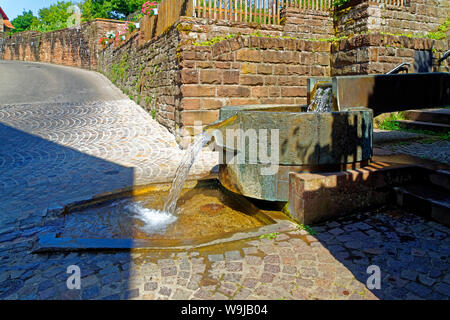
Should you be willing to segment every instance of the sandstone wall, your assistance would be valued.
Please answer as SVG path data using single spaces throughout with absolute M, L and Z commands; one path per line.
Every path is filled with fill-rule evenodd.
M 262 25 L 254 23 L 237 22 L 220 20 L 218 21 L 199 18 L 181 17 L 181 20 L 185 27 L 183 31 L 187 31 L 188 37 L 198 41 L 205 41 L 217 37 L 223 37 L 231 34 L 250 35 L 256 33 L 262 35 L 266 35 L 282 37 L 293 37 L 301 39 L 326 39 L 334 36 L 333 23 L 333 17 L 331 12 L 311 10 L 304 10 L 297 8 L 287 8 L 282 12 L 284 23 L 281 25 Z
M 179 138 L 186 133 L 192 134 L 195 121 L 200 121 L 204 126 L 216 120 L 221 106 L 229 105 L 269 104 L 273 103 L 288 104 L 306 104 L 306 79 L 311 76 L 330 76 L 330 43 L 323 41 L 300 40 L 280 37 L 277 30 L 266 28 L 266 36 L 237 35 L 230 39 L 220 41 L 212 45 L 192 44 L 202 30 L 213 35 L 220 27 L 223 35 L 233 34 L 233 26 L 197 24 L 191 19 L 185 19 L 161 36 L 148 42 L 144 43 L 138 34 L 119 48 L 110 46 L 100 53 L 99 69 L 128 94 L 147 110 Z M 224 28 L 229 28 L 230 32 L 223 33 Z
M 3 34 L 0 39 L 0 59 L 9 60 L 34 61 L 52 63 L 89 69 L 96 69 L 99 49 L 98 40 L 107 32 L 115 29 L 124 22 L 111 20 L 98 19 L 87 23 L 83 24 L 78 28 L 71 28 L 44 33 L 30 31 L 14 34 L 10 36 Z
M 98 71 L 102 72 L 129 96 L 142 106 L 160 122 L 174 133 L 176 129 L 175 120 L 176 109 L 180 106 L 181 99 L 180 92 L 180 69 L 177 51 L 180 39 L 180 34 L 176 28 L 171 28 L 168 32 L 149 42 L 144 42 L 142 34 L 137 33 L 128 41 L 118 48 L 112 45 L 100 53 Z
M 201 120 L 205 125 L 217 120 L 219 110 L 222 106 L 231 105 L 270 104 L 306 104 L 307 91 L 306 86 L 307 78 L 313 76 L 330 76 L 329 42 L 320 41 L 297 40 L 284 38 L 261 37 L 252 36 L 240 36 L 205 47 L 188 45 L 180 47 L 181 85 L 181 105 L 177 120 L 180 126 L 190 129 L 196 120 Z
M 303 39 L 318 39 L 331 38 L 334 36 L 333 23 L 333 12 L 322 11 L 318 10 L 304 10 L 296 8 L 287 8 L 285 12 L 286 21 L 283 30 L 283 35 L 287 36 L 291 36 Z
M 450 72 L 448 60 L 443 62 L 438 66 L 437 61 L 448 47 L 447 40 L 442 40 L 438 41 L 424 38 L 412 38 L 404 36 L 398 36 L 379 34 L 375 34 L 359 35 L 346 39 L 334 42 L 331 47 L 331 72 L 332 76 L 365 74 L 382 74 L 389 71 L 401 63 L 406 62 L 411 64 L 410 72 L 414 72 L 412 66 L 414 66 L 414 56 L 416 51 L 429 51 L 433 56 L 433 71 Z
M 121 46 L 111 45 L 104 50 L 98 46 L 98 39 L 108 31 L 116 28 L 121 22 L 106 20 L 98 20 L 82 25 L 81 30 L 67 29 L 44 34 L 32 32 L 18 34 L 11 37 L 0 36 L 0 58 L 30 61 L 41 61 L 95 69 L 105 74 L 120 88 L 179 138 L 183 135 L 193 133 L 193 126 L 197 120 L 206 125 L 217 119 L 220 108 L 226 105 L 272 104 L 305 104 L 307 95 L 306 84 L 307 78 L 339 75 L 385 73 L 402 62 L 414 62 L 415 51 L 427 51 L 433 54 L 435 63 L 449 45 L 449 38 L 444 41 L 386 35 L 400 27 L 403 33 L 431 30 L 445 20 L 449 1 L 432 1 L 412 0 L 407 7 L 392 7 L 368 1 L 354 0 L 352 6 L 337 13 L 333 33 L 333 16 L 328 13 L 308 10 L 288 9 L 283 12 L 284 24 L 264 26 L 248 23 L 220 21 L 187 17 L 183 17 L 160 36 L 145 42 L 144 32 L 136 33 Z M 335 35 L 350 35 L 346 39 L 327 42 Z M 439 69 L 436 65 L 435 71 L 449 71 L 447 60 Z M 213 39 L 207 44 L 202 42 Z
M 369 32 L 379 32 L 397 34 L 403 34 L 424 35 L 435 30 L 447 20 L 450 16 L 450 0 L 413 0 L 405 1 L 405 6 L 400 6 L 385 4 L 364 0 L 356 0 L 349 3 L 349 6 L 337 11 L 334 26 L 336 34 L 338 37 Z

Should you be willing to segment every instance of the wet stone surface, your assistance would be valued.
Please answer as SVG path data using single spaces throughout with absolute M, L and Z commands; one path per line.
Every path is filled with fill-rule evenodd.
M 449 260 L 450 244 L 449 229 L 437 224 L 409 214 L 385 211 L 381 213 L 368 213 L 313 227 L 318 233 L 314 236 L 306 236 L 299 230 L 279 234 L 276 239 L 255 239 L 184 252 L 150 252 L 80 253 L 29 254 L 36 236 L 23 237 L 18 234 L 1 243 L 0 298 L 5 299 L 450 299 Z M 67 269 L 72 264 L 81 268 L 81 290 L 69 290 L 66 285 Z M 381 273 L 381 289 L 368 289 L 365 284 L 369 276 L 366 269 L 372 265 L 379 266 Z M 336 227 L 347 231 L 336 235 Z

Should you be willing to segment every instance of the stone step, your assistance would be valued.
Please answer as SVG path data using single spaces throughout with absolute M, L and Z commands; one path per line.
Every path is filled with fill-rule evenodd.
M 450 197 L 448 193 L 431 185 L 424 185 L 411 184 L 392 188 L 396 191 L 396 201 L 399 206 L 405 210 L 434 220 L 450 228 Z
M 406 120 L 397 120 L 396 122 L 399 124 L 400 128 L 407 129 L 421 130 L 425 130 L 437 132 L 441 132 L 445 133 L 450 131 L 450 125 L 446 124 L 435 123 L 418 121 Z
M 426 109 L 424 110 L 411 110 L 402 112 L 402 113 L 406 120 L 414 121 L 427 122 L 439 124 L 445 124 L 450 125 L 450 109 Z
M 428 182 L 439 188 L 443 191 L 450 192 L 450 171 L 444 170 L 430 170 L 430 171 L 427 175 L 427 182 Z

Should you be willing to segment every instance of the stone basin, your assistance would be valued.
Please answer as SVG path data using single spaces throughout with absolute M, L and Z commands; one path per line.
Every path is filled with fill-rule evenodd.
M 253 198 L 272 201 L 289 201 L 289 172 L 324 172 L 344 170 L 348 168 L 354 169 L 367 164 L 372 156 L 372 132 L 373 110 L 366 108 L 356 108 L 324 113 L 306 112 L 307 106 L 289 105 L 255 105 L 253 106 L 232 106 L 221 108 L 218 122 L 209 126 L 206 130 L 214 135 L 216 144 L 221 151 L 222 157 L 219 167 L 219 179 L 222 186 L 234 192 Z M 269 163 L 259 156 L 261 150 L 267 155 L 274 155 Z M 278 134 L 273 141 L 272 136 Z M 259 144 L 265 145 L 262 149 Z

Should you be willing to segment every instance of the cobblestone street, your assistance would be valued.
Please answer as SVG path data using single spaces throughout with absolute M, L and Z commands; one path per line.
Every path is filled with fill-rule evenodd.
M 57 208 L 81 199 L 129 186 L 171 181 L 183 152 L 177 145 L 173 136 L 133 102 L 123 98 L 119 99 L 71 103 L 66 102 L 18 103 L 0 104 L 0 268 L 0 299 L 450 299 L 449 255 L 450 251 L 450 229 L 416 216 L 388 209 L 367 213 L 313 226 L 317 234 L 312 236 L 303 230 L 281 232 L 274 238 L 256 238 L 185 251 L 78 252 L 43 254 L 31 253 L 40 235 L 57 230 L 57 226 L 43 225 L 43 217 L 48 209 Z M 208 175 L 217 162 L 217 154 L 204 151 L 196 162 L 192 172 L 196 176 Z M 69 265 L 79 265 L 82 276 L 80 290 L 68 290 L 66 283 Z M 381 271 L 381 289 L 366 289 L 367 267 L 377 264 Z

